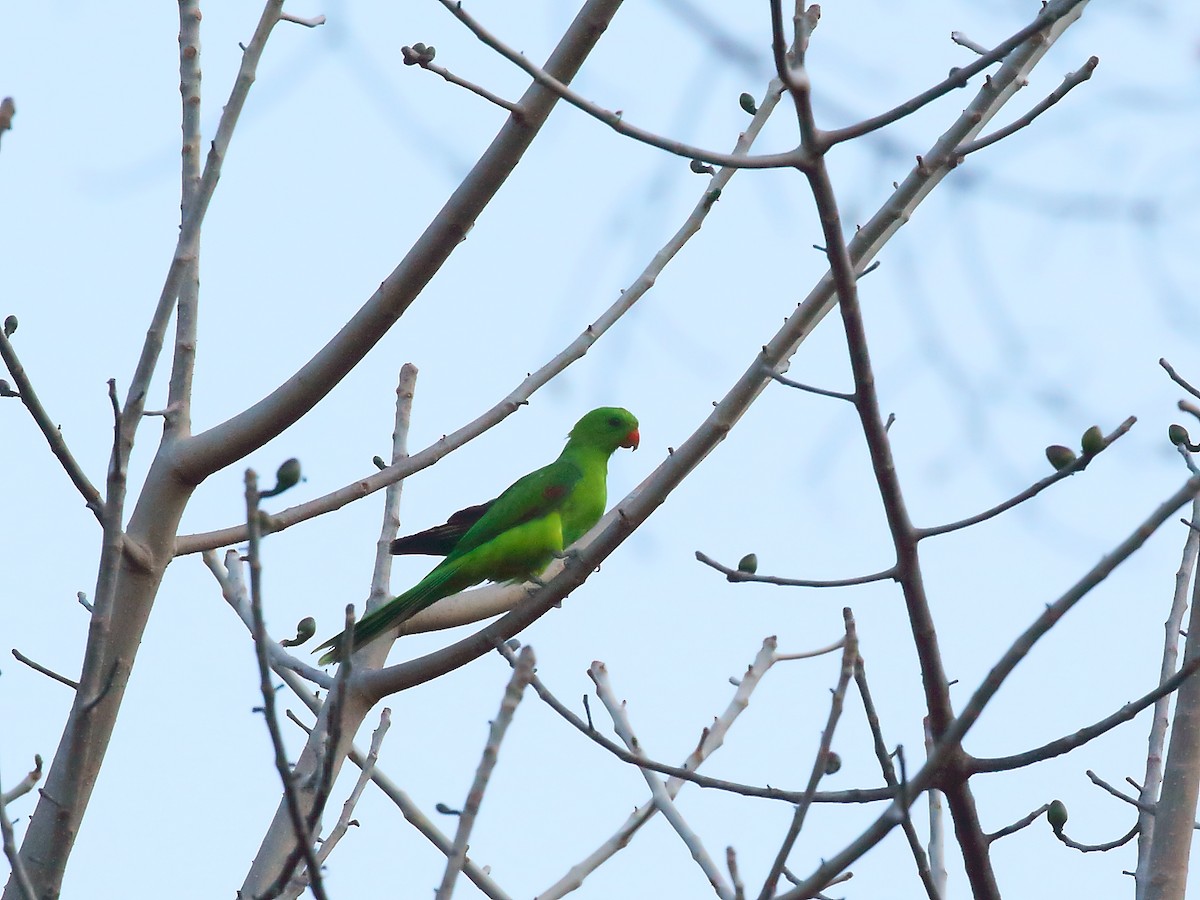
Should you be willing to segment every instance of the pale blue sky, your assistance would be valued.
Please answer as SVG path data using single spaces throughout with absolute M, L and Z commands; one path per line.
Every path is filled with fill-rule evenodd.
M 919 210 L 861 285 L 867 327 L 902 481 L 915 521 L 932 525 L 989 507 L 1049 472 L 1042 449 L 1137 414 L 1140 425 L 1085 472 L 999 520 L 922 545 L 931 602 L 960 705 L 1017 633 L 1187 477 L 1164 437 L 1180 392 L 1156 365 L 1163 355 L 1198 382 L 1197 73 L 1200 13 L 1181 4 L 1092 3 L 996 124 L 1022 114 L 1093 53 L 1102 59 L 1094 78 L 1025 132 L 966 161 Z M 439 64 L 513 98 L 527 79 L 481 47 L 437 2 L 288 7 L 330 18 L 321 30 L 282 26 L 271 39 L 204 229 L 194 427 L 203 430 L 260 398 L 311 356 L 387 275 L 503 121 L 503 112 L 399 60 L 401 44 L 434 43 Z M 697 548 L 730 563 L 754 549 L 764 574 L 840 578 L 886 567 L 890 550 L 862 439 L 848 405 L 773 386 L 703 465 L 585 587 L 528 631 L 545 682 L 577 708 L 591 660 L 605 660 L 649 754 L 682 761 L 768 634 L 794 652 L 835 640 L 844 604 L 853 607 L 887 740 L 920 757 L 920 684 L 898 590 L 879 585 L 830 593 L 730 584 L 691 558 Z M 22 6 L 0 33 L 0 95 L 14 95 L 18 117 L 0 146 L 1 313 L 21 318 L 14 342 L 45 403 L 93 481 L 102 482 L 112 428 L 105 379 L 125 389 L 174 245 L 178 218 L 178 89 L 175 5 L 146 3 L 122 10 L 63 2 Z M 397 370 L 405 360 L 420 366 L 410 445 L 416 450 L 479 415 L 568 342 L 630 283 L 692 208 L 705 184 L 684 162 L 627 140 L 563 105 L 451 261 L 380 346 L 310 416 L 246 461 L 264 474 L 297 455 L 308 480 L 268 505 L 278 510 L 373 472 L 372 455 L 387 455 Z M 404 487 L 404 526 L 422 529 L 554 457 L 571 423 L 596 404 L 626 405 L 642 419 L 642 449 L 613 458 L 609 495 L 619 499 L 695 428 L 824 269 L 818 228 L 799 174 L 754 171 L 737 175 L 701 231 L 628 317 L 525 410 Z M 67 874 L 64 898 L 224 897 L 239 885 L 279 798 L 249 640 L 196 556 L 168 569 L 108 757 Z M 20 405 L 0 402 L 0 459 L 7 474 L 0 524 L 0 777 L 7 784 L 56 748 L 70 692 L 10 659 L 9 647 L 74 676 L 88 627 L 74 592 L 93 590 L 100 532 Z M 1183 529 L 1170 524 L 1054 631 L 1015 673 L 966 743 L 979 756 L 1018 752 L 1099 719 L 1153 686 Z M 716 49 L 680 3 L 627 3 L 575 83 L 582 93 L 642 126 L 725 151 L 747 121 L 738 93 L 761 95 L 770 74 L 766 4 L 698 3 L 734 44 Z M 647 792 L 639 774 L 588 743 L 530 696 L 519 710 L 470 845 L 514 898 L 534 896 L 605 839 Z M 836 127 L 893 105 L 971 59 L 949 31 L 992 45 L 1026 23 L 1036 3 L 895 3 L 828 3 L 809 55 L 820 124 Z M 391 699 L 394 722 L 380 765 L 424 806 L 461 805 L 509 671 L 488 657 L 436 683 Z M 267 621 L 280 637 L 304 614 L 332 632 L 345 603 L 364 600 L 382 503 L 375 497 L 268 539 L 265 552 Z M 984 827 L 994 831 L 1056 796 L 1068 803 L 1072 837 L 1108 841 L 1129 829 L 1131 811 L 1087 782 L 1087 767 L 1114 783 L 1142 776 L 1148 715 L 1064 759 L 975 782 Z M 837 674 L 833 657 L 776 667 L 705 772 L 746 782 L 803 785 Z M 437 886 L 444 860 L 370 788 L 326 876 L 333 897 L 425 897 Z M 830 158 L 846 223 L 864 222 L 974 93 L 970 88 Z M 1084 857 L 1057 844 L 1041 822 L 994 848 L 1005 896 L 1032 897 L 1068 883 L 1079 896 L 1122 896 L 1133 849 Z M 733 843 L 748 884 L 759 885 L 791 814 L 786 807 L 686 787 L 679 805 L 715 855 Z M 580 890 L 578 897 L 706 896 L 708 885 L 666 823 L 657 820 Z M 203 6 L 204 129 L 209 140 L 258 9 Z M 511 44 L 542 61 L 574 11 L 558 3 L 509 6 L 480 0 L 471 12 Z M 897 832 L 832 897 L 920 896 L 911 861 Z M 790 859 L 799 875 L 860 831 L 871 809 L 818 809 Z M 836 389 L 850 386 L 839 322 L 831 316 L 794 359 L 793 377 Z M 242 464 L 202 484 L 183 519 L 185 533 L 230 525 L 240 516 Z M 850 701 L 835 743 L 846 764 L 823 788 L 879 785 L 858 702 Z M 790 148 L 794 130 L 781 108 L 758 149 Z M 159 428 L 149 420 L 134 454 L 131 485 L 144 474 Z M 458 637 L 408 637 L 392 651 L 393 662 Z M 397 591 L 424 574 L 420 559 L 395 567 Z M 966 889 L 951 846 L 951 893 Z M 30 800 L 12 807 L 22 833 Z M 149 408 L 166 396 L 159 376 Z

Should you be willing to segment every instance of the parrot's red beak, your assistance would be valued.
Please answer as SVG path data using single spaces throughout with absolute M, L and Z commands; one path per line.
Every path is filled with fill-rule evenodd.
M 626 448 L 630 448 L 634 450 L 638 448 L 640 441 L 640 437 L 639 430 L 635 428 L 629 432 L 619 446 Z

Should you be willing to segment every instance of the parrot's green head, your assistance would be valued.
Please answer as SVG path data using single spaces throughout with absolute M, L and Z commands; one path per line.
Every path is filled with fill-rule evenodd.
M 569 434 L 570 442 L 598 448 L 610 453 L 619 447 L 637 449 L 640 439 L 638 420 L 626 409 L 615 407 L 603 407 L 592 410 L 580 419 Z

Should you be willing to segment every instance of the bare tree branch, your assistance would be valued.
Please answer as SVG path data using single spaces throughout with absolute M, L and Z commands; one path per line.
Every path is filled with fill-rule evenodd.
M 1188 663 L 1184 668 L 1142 697 L 1123 706 L 1114 713 L 1094 724 L 1034 749 L 1018 754 L 995 758 L 968 758 L 967 769 L 973 773 L 1008 771 L 1059 756 L 1085 744 L 1115 727 L 1134 718 L 1138 713 L 1179 689 L 1182 684 L 1200 669 L 1200 657 Z
M 459 824 L 440 887 L 434 900 L 450 900 L 457 877 L 465 862 L 469 837 L 482 802 L 483 796 L 497 761 L 499 748 L 536 665 L 536 660 L 532 647 L 526 646 L 522 649 L 505 691 L 498 715 L 491 723 L 486 744 L 464 807 L 459 816 Z
M 649 768 L 639 768 L 653 796 L 655 806 L 679 836 L 721 900 L 733 900 L 733 891 L 704 846 L 699 836 L 691 829 L 674 803 L 661 778 Z M 597 661 L 590 666 L 587 673 L 596 685 L 597 693 L 612 718 L 614 729 L 631 753 L 640 758 L 643 752 L 631 726 L 624 703 L 618 700 L 613 692 L 604 663 Z
M 1047 803 L 1032 811 L 1015 822 L 996 831 L 987 835 L 987 840 L 991 843 L 999 839 L 1017 832 L 1031 824 L 1044 814 L 1049 808 L 1051 804 Z
M 469 29 L 481 42 L 524 71 L 539 85 L 622 135 L 683 158 L 731 168 L 802 168 L 808 164 L 808 155 L 799 149 L 782 153 L 754 156 L 722 153 L 690 145 L 637 127 L 625 122 L 620 111 L 610 111 L 590 102 L 574 91 L 561 79 L 555 77 L 494 36 L 464 10 L 458 0 L 439 0 L 445 8 Z
M 88 478 L 68 448 L 60 430 L 42 405 L 8 336 L 0 328 L 0 355 L 17 388 L 19 396 L 45 438 L 55 456 L 84 499 L 86 505 L 102 524 L 104 514 L 104 503 L 98 491 Z
M 1200 532 L 1188 527 L 1180 565 L 1175 577 L 1175 588 L 1169 613 L 1164 624 L 1164 644 L 1160 669 L 1160 681 L 1166 682 L 1178 667 L 1180 636 L 1189 599 L 1189 589 L 1196 572 L 1197 561 L 1200 556 Z M 1162 771 L 1169 721 L 1170 695 L 1164 695 L 1155 702 L 1152 723 L 1149 731 L 1145 773 L 1139 799 L 1152 805 L 1158 797 L 1162 782 Z M 1135 885 L 1139 894 L 1144 894 L 1145 885 L 1149 878 L 1149 861 L 1155 826 L 1154 815 L 1144 813 L 1139 816 L 1138 864 L 1135 873 Z M 1200 500 L 1192 500 L 1192 520 L 1200 519 Z M 1189 455 L 1180 448 L 1184 460 L 1197 475 Z
M 855 661 L 854 676 L 857 689 L 863 704 L 865 714 L 872 737 L 874 751 L 887 785 L 895 790 L 901 786 L 882 734 L 882 728 L 865 673 L 865 663 L 860 652 Z M 902 826 L 921 881 L 930 900 L 940 900 L 941 895 L 934 882 L 927 855 L 921 846 L 920 841 L 910 817 L 906 816 Z
M 821 778 L 827 774 L 827 765 L 834 733 L 841 714 L 848 685 L 853 677 L 858 656 L 858 645 L 855 621 L 849 607 L 842 609 L 846 633 L 838 682 L 834 690 L 827 719 L 804 794 L 794 811 L 792 820 L 759 895 L 759 900 L 768 900 L 776 894 L 776 886 L 791 850 L 799 834 Z
M 450 256 L 521 159 L 560 98 L 553 92 L 534 82 L 520 100 L 522 116 L 510 116 L 495 139 L 397 267 L 335 336 L 291 377 L 263 399 L 232 418 L 184 442 L 175 463 L 180 476 L 195 482 L 235 461 L 289 427 L 324 397 L 389 331 Z M 545 66 L 558 80 L 570 81 L 620 5 L 620 0 L 590 0 L 581 10 Z
M 13 827 L 6 808 L 7 802 L 5 793 L 0 785 L 0 842 L 3 846 L 3 850 L 10 863 L 14 884 L 25 900 L 38 900 L 38 896 L 15 844 Z
M 1160 358 L 1159 363 L 1169 375 L 1173 381 L 1195 397 L 1200 399 L 1200 390 L 1195 387 L 1182 377 L 1165 358 Z
M 895 578 L 896 572 L 895 567 L 872 574 L 841 579 L 818 580 L 806 579 L 796 579 L 755 574 L 734 569 L 718 562 L 700 551 L 695 551 L 695 558 L 702 563 L 709 566 L 726 575 L 727 579 L 732 582 L 751 582 L 764 583 L 782 586 L 809 587 L 817 588 L 853 586 L 887 580 Z
M 259 549 L 257 478 L 253 470 L 247 470 L 245 478 L 247 516 L 249 535 L 250 596 L 254 630 L 253 635 L 263 700 L 263 712 L 274 749 L 274 762 L 282 783 L 296 843 L 307 864 L 311 890 L 318 900 L 325 900 L 326 896 L 317 863 L 313 843 L 313 833 L 306 823 L 301 808 L 293 773 L 289 765 L 275 707 L 275 689 L 270 677 L 271 671 L 267 648 L 268 641 L 262 609 L 261 590 L 261 561 Z M 279 876 L 279 882 L 284 885 L 291 878 L 292 870 L 288 865 Z M 265 893 L 271 897 L 279 895 L 277 891 Z
M 534 393 L 585 355 L 594 343 L 602 336 L 649 291 L 667 265 L 699 231 L 713 206 L 712 197 L 718 196 L 737 172 L 737 168 L 727 167 L 718 171 L 709 181 L 688 218 L 655 255 L 633 282 L 620 292 L 614 303 L 558 354 L 526 378 L 502 400 L 473 421 L 445 436 L 431 446 L 364 478 L 359 479 L 327 495 L 285 510 L 272 516 L 272 531 L 278 531 L 321 514 L 332 511 L 426 468 L 501 422 L 528 402 Z M 245 540 L 244 525 L 240 524 L 217 531 L 181 536 L 176 541 L 175 554 L 180 555 L 224 546 Z M 780 88 L 777 82 L 771 82 L 750 125 L 738 138 L 733 151 L 734 155 L 745 155 L 779 102 Z M 416 630 L 417 622 L 411 622 L 410 631 Z M 460 624 L 478 619 L 464 619 Z
M 1085 454 L 1077 457 L 1074 461 L 1040 480 L 1011 498 L 985 511 L 948 524 L 917 529 L 918 538 L 923 539 L 963 529 L 987 520 L 1000 514 L 1039 494 L 1048 487 L 1086 468 L 1098 454 Z M 1136 423 L 1136 417 L 1130 416 L 1108 435 L 1103 438 L 1105 450 L 1114 441 L 1126 434 Z
M 818 866 L 808 878 L 793 890 L 780 895 L 778 900 L 800 900 L 814 895 L 886 836 L 901 819 L 895 807 L 898 802 L 909 803 L 940 778 L 947 758 L 961 752 L 961 742 L 1017 663 L 1027 655 L 1032 646 L 1084 596 L 1133 553 L 1180 507 L 1200 491 L 1200 475 L 1191 479 L 1165 501 L 1124 540 L 1042 613 L 1010 647 L 995 665 L 944 734 L 939 739 L 934 751 L 909 783 L 904 797 L 898 799 L 857 838 Z
M 1041 13 L 1034 21 L 967 66 L 955 70 L 945 79 L 927 90 L 890 110 L 853 125 L 823 133 L 822 139 L 826 147 L 862 136 L 906 117 L 931 102 L 957 88 L 965 87 L 969 80 L 997 62 L 1004 59 L 1024 45 L 1028 47 L 1041 31 L 1056 25 L 1058 33 L 1080 15 L 1088 0 L 1069 0 L 1065 2 L 1044 4 Z
M 11 648 L 12 655 L 20 662 L 60 683 L 78 691 L 79 683 L 52 670 L 34 661 L 23 654 L 15 648 Z
M 1067 75 L 1061 85 L 1028 112 L 1008 125 L 997 130 L 986 136 L 960 146 L 958 152 L 960 160 L 970 154 L 976 152 L 1005 138 L 1028 126 L 1039 116 L 1066 96 L 1071 90 L 1089 79 L 1099 62 L 1098 57 L 1092 56 L 1083 66 Z

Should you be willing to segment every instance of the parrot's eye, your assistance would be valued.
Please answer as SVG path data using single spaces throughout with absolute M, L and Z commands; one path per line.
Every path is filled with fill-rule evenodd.
M 613 415 L 608 421 L 609 425 L 614 428 L 620 427 L 622 423 L 619 417 Z

